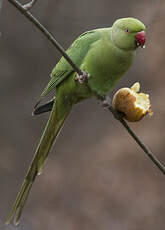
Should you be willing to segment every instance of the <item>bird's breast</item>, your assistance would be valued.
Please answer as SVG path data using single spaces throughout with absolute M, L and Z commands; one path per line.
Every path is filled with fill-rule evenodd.
M 103 94 L 107 93 L 124 74 L 129 68 L 131 65 L 133 60 L 134 54 L 134 52 L 124 51 L 120 50 L 112 45 L 112 44 L 107 45 L 106 43 L 99 43 L 101 44 L 97 44 L 97 46 L 93 46 L 91 50 L 88 53 L 86 57 L 82 66 L 82 69 L 86 70 L 91 76 L 90 80 L 89 78 L 89 83 L 92 89 L 96 91 L 101 94 Z

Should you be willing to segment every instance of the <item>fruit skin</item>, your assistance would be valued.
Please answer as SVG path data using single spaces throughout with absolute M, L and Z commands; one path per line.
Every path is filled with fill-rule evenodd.
M 149 97 L 147 94 L 142 93 L 138 93 L 139 89 L 140 89 L 140 85 L 139 83 L 135 83 L 131 88 L 122 88 L 118 90 L 115 94 L 113 98 L 112 105 L 116 110 L 121 112 L 125 114 L 123 118 L 131 122 L 136 122 L 141 120 L 145 115 L 149 113 L 150 115 L 152 114 L 151 109 L 151 107 Z M 136 103 L 137 99 L 144 100 L 148 104 L 147 108 L 143 108 L 137 105 Z

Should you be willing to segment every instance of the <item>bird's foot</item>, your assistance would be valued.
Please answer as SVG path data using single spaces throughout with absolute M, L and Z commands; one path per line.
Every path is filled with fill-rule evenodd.
M 101 104 L 104 109 L 108 109 L 111 110 L 114 116 L 117 120 L 119 120 L 124 119 L 122 118 L 126 115 L 125 114 L 121 112 L 116 110 L 117 109 L 114 109 L 112 105 L 112 101 L 110 97 L 107 95 L 106 95 L 104 99 Z
M 111 96 L 106 95 L 104 99 L 105 100 L 102 100 L 101 104 L 105 110 L 107 107 L 107 109 L 112 106 L 112 101 L 110 97 Z
M 79 75 L 77 74 L 75 78 L 75 80 L 79 82 L 80 84 L 87 83 L 88 83 L 88 79 L 90 78 L 90 74 L 89 74 L 84 71 L 83 70 L 81 75 Z

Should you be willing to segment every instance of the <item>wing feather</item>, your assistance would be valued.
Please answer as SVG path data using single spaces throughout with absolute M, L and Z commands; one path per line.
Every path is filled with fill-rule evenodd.
M 95 30 L 94 30 L 86 32 L 79 36 L 67 50 L 66 52 L 77 66 L 80 67 L 83 62 L 84 59 L 89 50 L 91 45 L 101 37 L 101 33 L 99 33 L 99 30 L 101 29 L 97 29 Z M 49 82 L 42 92 L 40 97 L 35 106 L 35 107 L 39 104 L 43 97 L 44 97 L 50 92 L 54 89 L 62 82 L 71 74 L 74 72 L 74 71 L 70 64 L 66 61 L 64 57 L 63 56 L 54 68 L 51 74 L 51 78 Z

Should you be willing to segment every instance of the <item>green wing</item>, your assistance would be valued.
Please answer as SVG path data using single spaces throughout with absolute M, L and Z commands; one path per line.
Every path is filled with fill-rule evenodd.
M 84 33 L 77 38 L 70 47 L 66 51 L 69 56 L 78 67 L 80 67 L 86 55 L 89 50 L 91 45 L 101 37 L 101 33 L 99 31 L 102 29 L 98 29 L 90 31 Z M 61 82 L 71 74 L 75 72 L 74 71 L 70 64 L 66 61 L 64 57 L 63 56 L 54 68 L 51 74 L 51 78 L 49 82 L 43 91 L 36 105 L 37 106 L 42 99 L 44 97 L 52 90 L 56 88 Z

